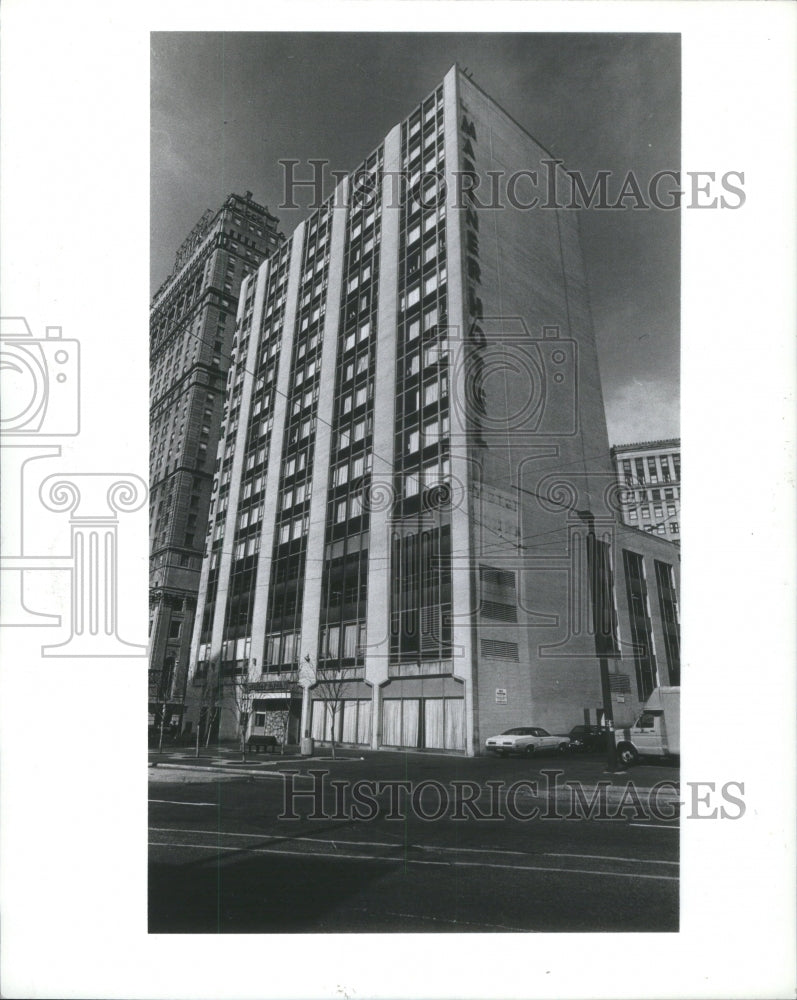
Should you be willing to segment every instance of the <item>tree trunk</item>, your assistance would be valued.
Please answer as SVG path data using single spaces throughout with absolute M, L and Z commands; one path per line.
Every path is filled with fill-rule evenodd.
M 209 747 L 211 735 L 216 718 L 217 710 L 214 706 L 213 710 L 208 712 L 208 723 L 205 744 L 205 748 Z
M 281 755 L 284 755 L 285 751 L 285 747 L 289 730 L 291 710 L 293 700 L 292 695 L 288 700 L 288 710 L 286 714 L 283 729 L 283 738 L 281 748 Z
M 161 711 L 160 723 L 159 730 L 159 739 L 158 752 L 162 754 L 163 744 L 164 730 L 166 711 L 166 705 L 163 705 Z

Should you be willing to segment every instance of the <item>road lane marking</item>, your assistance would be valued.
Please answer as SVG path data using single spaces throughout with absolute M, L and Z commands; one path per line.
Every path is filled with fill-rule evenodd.
M 456 926 L 467 926 L 489 928 L 509 932 L 526 933 L 529 928 L 525 928 L 482 922 L 475 922 L 432 916 L 424 914 L 401 913 L 393 911 L 380 911 L 378 916 L 391 916 L 450 924 Z M 357 912 L 371 913 L 365 909 Z
M 517 851 L 487 847 L 483 848 L 450 847 L 443 845 L 438 846 L 434 845 L 415 844 L 409 845 L 421 850 L 439 850 L 444 851 L 449 850 L 464 853 L 485 853 L 526 857 L 533 856 L 526 851 Z
M 152 803 L 184 805 L 199 806 L 207 806 L 220 807 L 220 802 L 194 802 L 178 800 L 170 800 L 154 799 L 150 798 L 148 801 Z
M 150 832 L 201 834 L 216 837 L 231 837 L 321 844 L 340 845 L 356 847 L 373 847 L 391 849 L 399 848 L 442 853 L 460 853 L 500 855 L 522 857 L 572 857 L 576 858 L 626 862 L 640 864 L 665 864 L 678 866 L 681 862 L 655 859 L 639 859 L 623 857 L 559 852 L 544 852 L 539 856 L 526 851 L 515 851 L 488 847 L 474 848 L 410 843 L 403 841 L 379 842 L 303 836 L 292 836 L 260 833 L 243 833 L 191 828 L 169 828 L 150 827 Z
M 244 833 L 228 832 L 217 830 L 206 830 L 170 827 L 166 828 L 150 827 L 151 832 L 202 834 L 213 836 L 244 837 L 266 840 L 274 840 L 292 842 L 305 842 L 323 844 L 369 847 L 398 848 L 407 846 L 403 840 L 399 840 L 388 842 L 376 842 L 357 840 L 344 840 L 337 838 L 327 838 L 280 835 L 260 833 Z
M 640 864 L 664 864 L 678 866 L 681 862 L 675 861 L 652 859 L 641 859 L 625 857 L 584 854 L 557 852 L 544 852 L 543 856 L 548 857 L 570 857 L 584 859 L 592 859 L 608 861 L 617 861 Z
M 403 857 L 395 858 L 336 853 L 334 855 L 276 848 L 254 847 L 242 848 L 218 844 L 214 845 L 205 845 L 196 843 L 162 842 L 150 842 L 149 847 L 163 847 L 194 848 L 199 850 L 224 851 L 240 853 L 242 849 L 250 853 L 272 854 L 286 856 L 297 856 L 307 859 L 360 860 L 385 863 L 447 867 L 464 867 L 502 869 L 514 872 L 527 871 L 607 876 L 621 878 L 667 881 L 679 881 L 678 876 L 672 876 L 631 872 L 617 872 L 588 869 L 561 868 L 546 866 L 511 865 L 481 862 L 420 860 Z
M 302 842 L 360 847 L 401 848 L 428 851 L 503 855 L 507 856 L 528 857 L 536 856 L 526 851 L 517 851 L 487 847 L 479 848 L 455 847 L 444 845 L 435 845 L 411 843 L 401 840 L 386 842 L 377 842 L 358 840 L 346 840 L 338 838 L 326 838 L 306 836 L 292 836 L 260 833 L 243 833 L 170 827 L 166 828 L 150 827 L 152 832 L 167 832 L 201 834 L 232 837 L 246 837 L 267 840 L 277 840 L 289 842 Z M 582 857 L 592 857 L 586 854 Z

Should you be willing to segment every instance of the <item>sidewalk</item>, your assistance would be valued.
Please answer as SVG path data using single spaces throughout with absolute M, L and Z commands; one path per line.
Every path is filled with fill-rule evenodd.
M 171 746 L 160 752 L 156 749 L 149 748 L 149 780 L 174 780 L 182 773 L 192 773 L 199 776 L 193 780 L 212 780 L 248 776 L 279 778 L 283 770 L 297 770 L 304 766 L 310 767 L 364 759 L 361 753 L 348 749 L 342 750 L 337 747 L 334 761 L 329 748 L 320 748 L 311 756 L 301 756 L 299 745 L 286 745 L 283 753 L 279 751 L 257 753 L 247 750 L 244 758 L 238 743 L 223 743 L 200 748 L 198 757 L 194 746 Z
M 312 756 L 302 757 L 297 746 L 287 746 L 284 752 L 254 753 L 247 751 L 245 761 L 236 743 L 223 743 L 200 749 L 198 758 L 194 747 L 171 747 L 160 753 L 156 750 L 149 751 L 149 776 L 151 781 L 174 780 L 180 773 L 197 775 L 196 780 L 212 781 L 222 778 L 278 778 L 287 771 L 305 775 L 314 770 L 328 770 L 343 780 L 411 781 L 417 784 L 424 781 L 475 781 L 479 783 L 501 780 L 508 785 L 518 781 L 544 784 L 557 794 L 572 794 L 573 783 L 585 791 L 605 785 L 611 795 L 621 794 L 630 786 L 641 795 L 654 791 L 663 798 L 678 797 L 680 773 L 678 769 L 658 762 L 645 762 L 629 770 L 605 771 L 605 761 L 592 755 L 542 756 L 531 758 L 464 757 L 460 755 L 414 751 L 377 751 L 361 748 L 336 748 L 334 760 L 329 746 L 316 747 Z

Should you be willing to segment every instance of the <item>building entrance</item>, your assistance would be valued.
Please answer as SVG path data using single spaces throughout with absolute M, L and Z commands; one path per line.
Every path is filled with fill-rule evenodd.
M 258 736 L 267 735 L 272 735 L 280 742 L 291 744 L 299 742 L 299 733 L 301 713 L 301 702 L 299 698 L 281 698 L 257 699 L 253 701 L 249 734 Z

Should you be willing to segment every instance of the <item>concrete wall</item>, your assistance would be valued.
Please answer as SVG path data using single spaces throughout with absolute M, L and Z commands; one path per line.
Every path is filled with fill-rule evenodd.
M 478 335 L 463 352 L 463 362 L 481 392 L 485 413 L 476 416 L 470 459 L 485 487 L 507 500 L 503 511 L 485 501 L 474 515 L 473 561 L 516 573 L 519 605 L 516 625 L 479 618 L 476 657 L 478 665 L 478 716 L 482 739 L 514 724 L 537 724 L 564 733 L 601 705 L 599 666 L 595 651 L 586 566 L 587 520 L 576 512 L 590 512 L 610 536 L 614 519 L 609 500 L 614 481 L 585 273 L 581 256 L 575 211 L 513 207 L 506 198 L 506 185 L 517 170 L 536 170 L 543 193 L 546 171 L 549 154 L 470 81 L 460 75 L 460 124 L 464 166 L 471 162 L 480 180 L 475 250 L 472 240 L 465 278 L 472 322 L 478 322 Z M 517 643 L 518 660 L 484 655 L 484 639 Z M 490 171 L 501 175 L 498 200 L 488 197 Z M 531 188 L 516 188 L 528 200 Z

